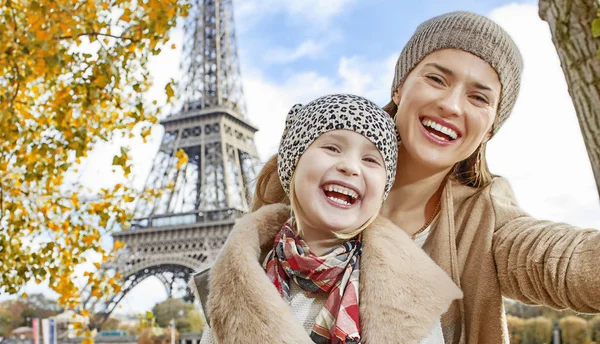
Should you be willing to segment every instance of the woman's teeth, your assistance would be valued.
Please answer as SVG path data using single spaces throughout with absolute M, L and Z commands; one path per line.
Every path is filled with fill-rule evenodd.
M 458 134 L 452 129 L 439 124 L 431 120 L 427 119 L 423 119 L 422 122 L 423 126 L 428 127 L 446 135 L 452 140 L 455 140 L 458 136 Z M 437 135 L 433 134 L 441 139 L 446 139 Z

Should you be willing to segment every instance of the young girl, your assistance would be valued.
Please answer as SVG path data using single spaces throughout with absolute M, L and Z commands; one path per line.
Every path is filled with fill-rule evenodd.
M 281 184 L 291 200 L 291 206 L 279 204 L 269 205 L 238 220 L 212 269 L 207 284 L 200 276 L 194 279 L 200 295 L 208 294 L 208 304 L 203 304 L 209 325 L 205 329 L 201 343 L 438 343 L 431 329 L 453 300 L 463 295 L 446 274 L 401 230 L 377 215 L 394 181 L 397 155 L 396 131 L 392 119 L 372 102 L 358 96 L 341 94 L 321 97 L 304 106 L 295 105 L 288 115 L 279 150 L 277 170 Z M 258 183 L 271 176 L 263 170 Z

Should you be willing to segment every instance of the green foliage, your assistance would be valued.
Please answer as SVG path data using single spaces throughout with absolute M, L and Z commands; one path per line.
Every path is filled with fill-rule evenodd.
M 510 344 L 523 344 L 523 338 L 522 338 L 524 330 L 525 325 L 525 321 L 521 318 L 510 315 L 508 315 L 507 318 L 508 329 L 510 338 Z
M 591 341 L 596 343 L 600 343 L 600 315 L 596 315 L 595 317 L 588 321 L 588 328 L 590 336 Z
M 202 332 L 205 326 L 206 322 L 204 317 L 201 312 L 195 309 L 191 311 L 190 311 L 188 315 L 188 320 L 190 324 L 190 332 L 199 333 L 197 332 Z
M 552 336 L 552 321 L 547 318 L 543 317 L 537 317 L 524 320 L 524 329 L 522 339 L 522 344 L 546 343 L 550 343 Z
M 155 316 L 156 322 L 160 327 L 168 327 L 171 320 L 175 319 L 177 328 L 181 333 L 190 332 L 191 325 L 187 315 L 194 309 L 194 305 L 186 302 L 181 299 L 170 298 L 155 305 L 152 310 Z
M 168 327 L 172 319 L 175 319 L 176 327 L 180 333 L 193 332 L 201 332 L 203 329 L 205 324 L 205 320 L 202 314 L 197 310 L 193 304 L 187 303 L 181 299 L 170 298 L 153 306 L 152 313 L 154 314 L 157 326 Z
M 8 336 L 12 330 L 18 327 L 31 325 L 31 319 L 36 318 L 46 318 L 58 314 L 61 310 L 56 304 L 56 300 L 48 299 L 42 294 L 33 294 L 24 299 L 14 300 L 8 300 L 0 303 L 0 336 Z
M 102 325 L 100 329 L 102 331 L 107 331 L 118 330 L 120 325 L 120 320 L 116 318 L 112 318 L 112 317 L 108 319 L 102 324 Z
M 600 9 L 598 9 L 596 14 L 597 18 L 592 21 L 591 30 L 592 28 L 592 33 L 594 38 L 599 38 L 600 36 Z M 600 47 L 597 52 L 597 57 L 600 58 Z
M 567 344 L 585 344 L 590 343 L 587 330 L 587 322 L 586 320 L 576 316 L 569 316 L 564 318 L 559 321 L 559 325 L 561 330 L 561 339 L 562 343 Z

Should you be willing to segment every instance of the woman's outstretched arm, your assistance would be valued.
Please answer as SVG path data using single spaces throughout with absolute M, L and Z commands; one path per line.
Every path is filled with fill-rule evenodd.
M 560 309 L 569 308 L 579 312 L 590 313 L 600 313 L 600 231 L 591 229 L 582 229 L 566 224 L 538 220 L 531 217 L 518 207 L 508 183 L 503 180 L 492 186 L 491 194 L 497 225 L 493 241 L 493 250 L 502 292 L 504 296 L 531 304 L 541 304 Z

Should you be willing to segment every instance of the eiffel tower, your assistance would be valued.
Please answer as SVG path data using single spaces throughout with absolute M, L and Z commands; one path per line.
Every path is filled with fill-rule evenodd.
M 232 0 L 196 0 L 185 27 L 181 68 L 183 73 L 181 109 L 161 121 L 165 133 L 144 188 L 163 190 L 162 195 L 153 203 L 140 201 L 136 206 L 131 228 L 113 234 L 113 238 L 126 244 L 125 254 L 121 255 L 114 266 L 124 278 L 123 289 L 111 299 L 101 313 L 105 320 L 123 297 L 148 276 L 156 276 L 164 285 L 170 298 L 173 294 L 175 284 L 179 280 L 187 282 L 193 273 L 209 266 L 223 245 L 236 219 L 248 210 L 258 169 L 258 159 L 254 142 L 254 135 L 257 129 L 246 120 L 241 83 L 234 25 Z M 181 149 L 187 153 L 188 162 L 177 170 L 176 152 Z M 193 299 L 188 288 L 185 299 Z

